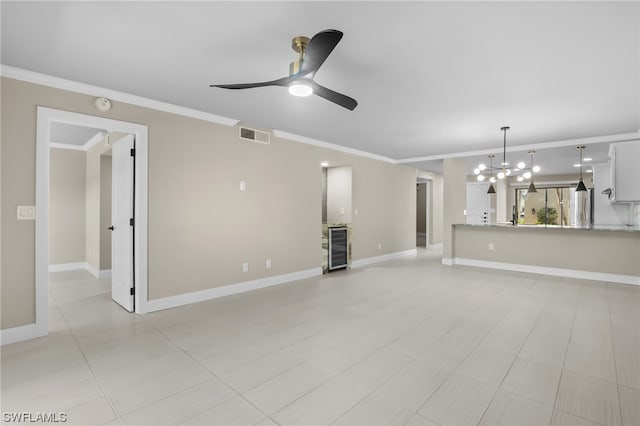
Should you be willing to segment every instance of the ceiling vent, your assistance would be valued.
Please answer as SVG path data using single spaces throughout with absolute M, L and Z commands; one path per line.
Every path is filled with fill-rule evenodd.
M 270 133 L 268 132 L 257 130 L 242 126 L 239 126 L 239 135 L 240 139 L 266 144 L 270 144 Z

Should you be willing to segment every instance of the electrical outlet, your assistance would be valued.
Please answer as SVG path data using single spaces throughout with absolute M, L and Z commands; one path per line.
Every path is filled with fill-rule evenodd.
M 240 181 L 240 191 L 246 191 L 246 182 L 244 181 Z
M 489 243 L 489 250 L 494 250 L 494 243 Z
M 382 244 L 380 243 L 378 243 L 378 250 L 382 250 Z
M 249 270 L 249 264 L 248 262 L 244 262 L 242 265 L 242 271 L 244 272 L 248 272 Z
M 345 214 L 345 209 L 346 208 L 342 207 L 340 209 L 340 214 L 343 215 Z
M 357 207 L 354 211 L 354 213 L 357 217 L 358 213 L 358 211 Z
M 17 220 L 35 220 L 35 206 L 17 206 Z
M 265 265 L 266 267 L 266 269 L 271 269 L 272 263 L 271 259 L 266 259 Z

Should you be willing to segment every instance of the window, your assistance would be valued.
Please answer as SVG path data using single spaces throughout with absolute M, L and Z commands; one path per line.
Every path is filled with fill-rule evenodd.
M 557 187 L 538 188 L 537 193 L 528 193 L 527 188 L 520 188 L 516 189 L 516 210 L 518 213 L 518 224 L 531 225 L 546 225 L 567 226 L 571 225 L 571 199 L 574 188 L 567 186 Z

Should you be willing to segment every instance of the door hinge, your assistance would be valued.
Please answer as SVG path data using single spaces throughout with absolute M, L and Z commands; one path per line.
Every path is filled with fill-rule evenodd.
M 130 226 L 134 226 L 134 218 L 130 218 Z
M 135 157 L 135 152 L 136 152 L 135 148 L 132 148 L 130 151 L 130 153 L 131 157 Z
M 135 295 L 135 287 L 131 287 L 130 290 L 130 295 L 133 295 L 131 296 Z

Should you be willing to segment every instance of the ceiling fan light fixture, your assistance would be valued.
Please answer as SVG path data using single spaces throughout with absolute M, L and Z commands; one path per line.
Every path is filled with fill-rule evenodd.
M 291 95 L 299 97 L 305 97 L 309 96 L 313 94 L 313 90 L 312 86 L 304 82 L 296 81 L 289 85 L 288 90 Z

